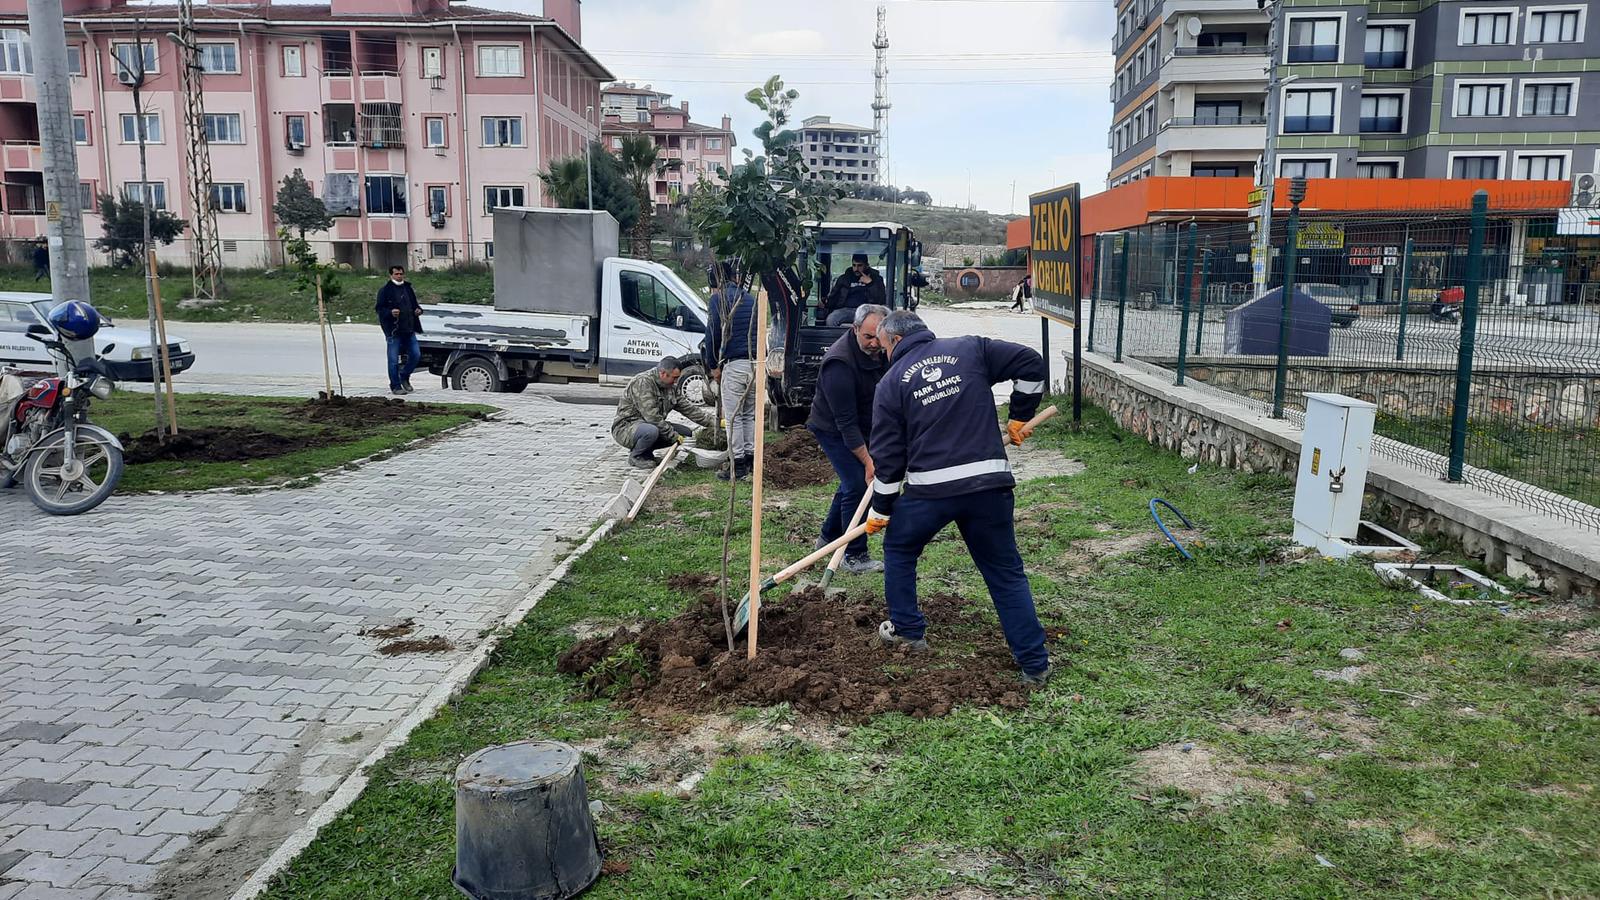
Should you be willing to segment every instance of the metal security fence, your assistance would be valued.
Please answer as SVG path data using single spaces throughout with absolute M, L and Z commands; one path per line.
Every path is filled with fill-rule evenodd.
M 1275 219 L 1266 291 L 1258 295 L 1251 282 L 1253 233 L 1245 222 L 1170 222 L 1097 237 L 1088 349 L 1170 372 L 1176 382 L 1241 398 L 1276 416 L 1299 418 L 1307 392 L 1338 392 L 1376 403 L 1380 451 L 1453 481 L 1465 481 L 1582 525 L 1600 527 L 1600 227 L 1562 220 L 1557 211 L 1502 198 L 1492 210 L 1482 192 L 1468 208 L 1328 217 L 1309 209 Z

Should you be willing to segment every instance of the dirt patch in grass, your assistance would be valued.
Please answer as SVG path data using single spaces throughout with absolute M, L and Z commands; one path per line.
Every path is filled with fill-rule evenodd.
M 301 408 L 304 420 L 321 424 L 357 428 L 370 428 L 373 424 L 403 422 L 426 416 L 448 414 L 459 411 L 441 405 L 413 402 L 391 397 L 352 397 L 336 396 L 331 401 L 315 400 L 306 401 Z M 468 412 L 474 418 L 483 418 L 484 414 L 477 412 Z
M 787 489 L 826 484 L 836 480 L 836 474 L 811 432 L 805 428 L 794 428 L 782 433 L 778 439 L 764 445 L 764 481 L 767 488 Z
M 1570 631 L 1562 635 L 1549 647 L 1538 651 L 1540 655 L 1553 659 L 1570 660 L 1591 660 L 1600 659 L 1600 627 Z
M 1374 750 L 1378 743 L 1378 721 L 1340 707 L 1316 712 L 1292 706 L 1278 709 L 1266 714 L 1249 713 L 1220 724 L 1222 728 L 1240 735 L 1289 736 L 1328 746 L 1327 754 L 1338 755 L 1349 752 Z
M 723 757 L 748 755 L 793 742 L 802 742 L 825 750 L 840 746 L 850 729 L 818 719 L 795 716 L 788 706 L 751 711 L 753 716 L 717 714 L 687 717 L 669 724 L 653 723 L 639 732 L 615 734 L 575 744 L 593 764 L 588 769 L 601 790 L 622 793 L 660 792 L 679 795 L 692 794 L 707 772 Z
M 1246 794 L 1263 795 L 1274 802 L 1288 802 L 1288 786 L 1242 774 L 1233 762 L 1217 751 L 1200 744 L 1167 744 L 1137 754 L 1136 771 L 1141 783 L 1156 791 L 1169 788 L 1177 789 L 1208 805 L 1220 805 Z
M 719 605 L 703 592 L 688 611 L 671 620 L 648 624 L 641 632 L 622 628 L 608 638 L 595 638 L 576 644 L 557 661 L 561 673 L 582 675 L 593 693 L 612 693 L 642 711 L 654 714 L 715 709 L 732 705 L 791 704 L 795 709 L 857 720 L 896 710 L 917 718 L 947 715 L 956 705 L 971 704 L 1020 708 L 1027 698 L 998 627 L 984 620 L 975 604 L 947 593 L 926 597 L 921 605 L 931 624 L 930 651 L 920 653 L 881 646 L 875 633 L 884 613 L 881 600 L 866 594 L 827 599 L 818 589 L 806 589 L 761 609 L 759 654 L 752 662 L 742 651 L 728 655 Z
M 1070 458 L 1059 451 L 1028 441 L 1019 446 L 1006 448 L 1012 464 L 1014 477 L 1019 483 L 1038 479 L 1076 475 L 1085 470 L 1085 464 L 1078 460 Z
M 378 648 L 378 653 L 385 656 L 391 656 L 448 652 L 455 649 L 455 645 L 447 639 L 441 636 L 437 635 L 419 639 L 398 640 L 383 645 Z

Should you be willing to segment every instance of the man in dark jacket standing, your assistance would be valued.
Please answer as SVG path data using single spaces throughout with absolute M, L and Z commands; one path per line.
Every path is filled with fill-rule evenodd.
M 878 338 L 878 327 L 890 311 L 882 305 L 868 304 L 855 307 L 853 327 L 827 350 L 820 365 L 815 396 L 807 424 L 841 480 L 823 524 L 819 547 L 840 537 L 846 530 L 875 472 L 866 437 L 872 432 L 874 392 L 884 372 L 885 362 Z M 856 573 L 883 571 L 883 564 L 870 559 L 865 535 L 849 543 L 844 560 L 845 571 Z
M 988 588 L 1006 638 L 1025 683 L 1041 685 L 1049 678 L 1049 656 L 1014 535 L 1014 477 L 996 424 L 992 385 L 1014 380 L 1007 431 L 1011 443 L 1020 444 L 1027 436 L 1025 422 L 1035 414 L 1043 393 L 1046 368 L 1040 353 L 1022 345 L 979 337 L 937 338 L 914 312 L 896 310 L 880 325 L 880 339 L 891 358 L 875 396 L 871 451 L 876 470 L 868 531 L 884 531 L 885 593 L 890 618 L 879 626 L 883 643 L 926 649 L 926 621 L 917 603 L 916 568 L 922 549 L 946 526 L 954 521 Z
M 390 266 L 390 279 L 378 291 L 375 307 L 379 322 L 387 340 L 388 373 L 391 393 L 398 395 L 414 392 L 409 379 L 417 366 L 420 352 L 417 336 L 423 330 L 420 321 L 422 311 L 413 288 L 405 279 L 404 266 Z
M 728 468 L 717 476 L 725 480 L 748 477 L 753 469 L 754 455 L 754 421 L 755 403 L 761 388 L 756 384 L 752 359 L 755 342 L 755 298 L 738 284 L 734 268 L 726 262 L 712 269 L 712 282 L 716 287 L 708 301 L 709 312 L 706 338 L 702 348 L 702 360 L 710 377 L 720 385 L 720 409 L 727 435 L 729 454 Z
M 865 304 L 886 305 L 886 290 L 883 277 L 877 270 L 870 268 L 867 254 L 855 254 L 852 259 L 852 266 L 838 278 L 823 305 L 828 312 L 826 324 L 830 326 L 847 325 L 853 321 L 856 308 Z

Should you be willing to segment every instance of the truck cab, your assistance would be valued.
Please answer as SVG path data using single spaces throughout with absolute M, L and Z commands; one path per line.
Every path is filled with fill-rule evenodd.
M 773 305 L 775 326 L 768 339 L 769 396 L 776 407 L 779 427 L 801 424 L 808 417 L 823 354 L 849 327 L 828 325 L 824 304 L 837 279 L 850 269 L 855 254 L 866 254 L 869 264 L 884 278 L 886 305 L 893 309 L 915 309 L 921 284 L 920 272 L 921 246 L 908 227 L 891 222 L 864 223 L 806 222 L 799 271 L 781 280 L 771 279 L 767 286 Z

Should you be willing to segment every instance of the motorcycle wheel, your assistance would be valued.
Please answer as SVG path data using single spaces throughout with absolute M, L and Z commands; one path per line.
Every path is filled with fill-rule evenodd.
M 75 449 L 74 472 L 63 472 L 64 449 L 60 441 L 38 451 L 30 457 L 23 474 L 23 483 L 31 501 L 40 509 L 52 515 L 75 515 L 88 511 L 101 503 L 114 492 L 123 472 L 124 462 L 121 448 L 80 434 Z

